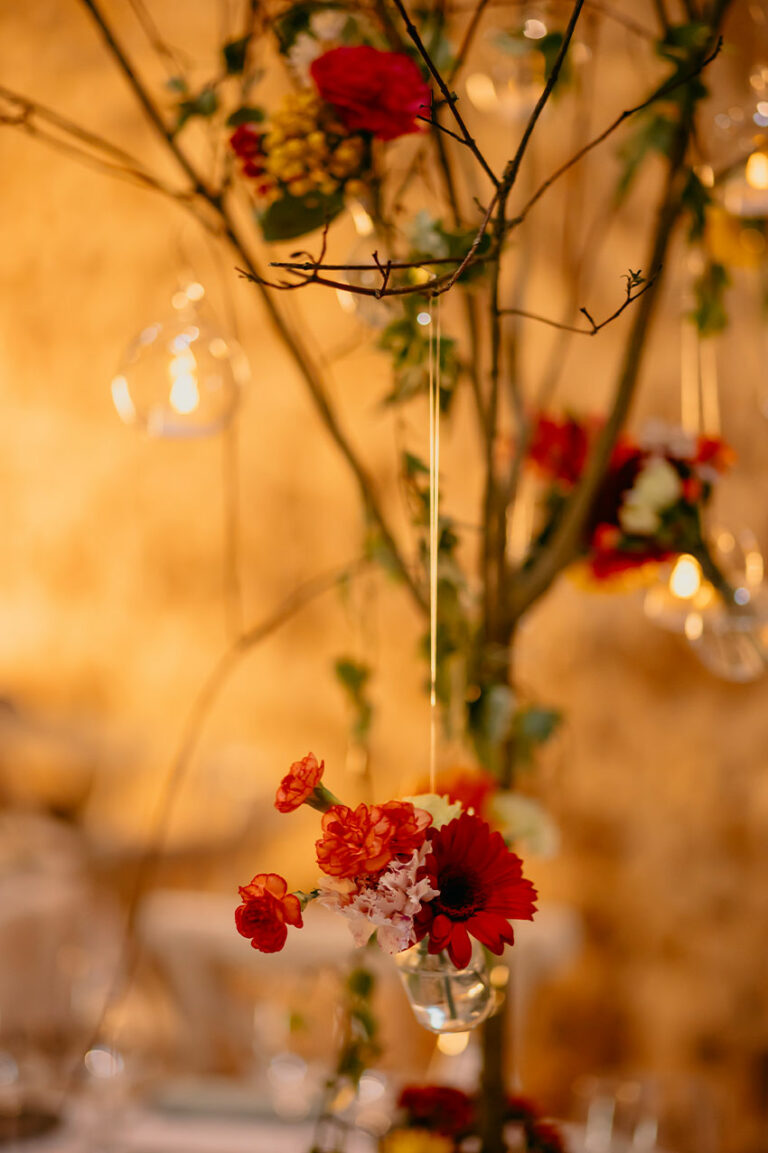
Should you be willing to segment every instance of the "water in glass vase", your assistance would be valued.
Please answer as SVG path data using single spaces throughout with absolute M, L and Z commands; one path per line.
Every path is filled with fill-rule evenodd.
M 491 983 L 484 952 L 477 942 L 473 942 L 472 956 L 466 968 L 456 968 L 446 953 L 431 955 L 427 952 L 426 941 L 394 956 L 405 990 L 417 1021 L 433 1033 L 463 1032 L 472 1029 L 488 1018 L 496 1008 L 496 998 Z

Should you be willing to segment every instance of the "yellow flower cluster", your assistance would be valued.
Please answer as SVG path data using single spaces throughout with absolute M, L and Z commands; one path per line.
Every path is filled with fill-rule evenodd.
M 454 1148 L 454 1143 L 449 1137 L 421 1129 L 395 1129 L 388 1134 L 381 1143 L 382 1153 L 451 1153 Z
M 349 134 L 343 126 L 333 119 L 333 114 L 314 91 L 305 90 L 295 93 L 289 93 L 271 117 L 271 126 L 264 140 L 266 156 L 265 169 L 269 175 L 286 186 L 289 194 L 299 197 L 314 191 L 330 196 L 343 185 L 353 194 L 361 192 L 364 186 L 360 178 L 365 157 L 365 145 L 361 136 Z

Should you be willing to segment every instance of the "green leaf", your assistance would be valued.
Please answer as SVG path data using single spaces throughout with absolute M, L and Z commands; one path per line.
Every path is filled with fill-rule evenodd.
M 617 200 L 622 200 L 628 192 L 643 161 L 651 153 L 666 155 L 671 145 L 677 125 L 675 120 L 664 114 L 652 111 L 644 117 L 639 127 L 620 149 L 620 155 L 624 165 L 617 189 Z
M 527 742 L 534 744 L 542 744 L 548 741 L 556 731 L 562 721 L 562 713 L 556 709 L 531 706 L 516 713 L 513 727 L 515 734 Z
M 165 85 L 166 89 L 176 94 L 185 95 L 188 91 L 188 86 L 184 76 L 172 76 L 166 81 Z
M 536 42 L 536 48 L 544 55 L 545 69 L 545 78 L 549 79 L 558 55 L 562 47 L 564 36 L 563 31 L 553 31 L 548 33 Z M 559 92 L 570 81 L 571 71 L 569 57 L 565 57 L 559 74 L 556 87 Z
M 710 261 L 694 284 L 695 305 L 689 315 L 702 336 L 710 336 L 724 330 L 728 324 L 728 315 L 725 303 L 725 293 L 731 282 L 728 270 L 722 263 Z
M 180 102 L 178 106 L 178 119 L 175 131 L 179 131 L 188 120 L 195 117 L 210 118 L 215 114 L 219 106 L 218 96 L 214 88 L 206 87 L 194 97 Z
M 403 471 L 406 477 L 410 479 L 420 475 L 429 475 L 430 469 L 421 459 L 408 451 L 404 451 L 402 457 Z
M 681 198 L 683 207 L 690 214 L 690 221 L 688 235 L 689 241 L 694 242 L 703 237 L 706 225 L 706 212 L 712 201 L 712 197 L 694 171 L 689 170 Z
M 249 34 L 248 36 L 227 41 L 223 46 L 222 53 L 227 75 L 238 75 L 243 72 L 246 61 L 248 48 L 251 38 Z
M 245 123 L 262 123 L 265 119 L 266 114 L 264 109 L 258 106 L 249 106 L 245 105 L 237 109 L 229 115 L 226 122 L 227 126 L 236 127 Z
M 364 743 L 369 733 L 373 717 L 373 705 L 364 692 L 371 676 L 371 668 L 349 657 L 342 657 L 337 660 L 334 667 L 336 676 L 347 695 L 354 714 L 354 720 L 352 726 L 352 736 L 357 743 Z
M 265 211 L 257 216 L 264 240 L 270 242 L 293 239 L 299 237 L 323 227 L 341 213 L 345 204 L 340 190 L 330 195 L 324 195 L 318 192 L 309 193 L 303 197 L 294 197 L 287 194 L 271 204 Z
M 347 988 L 350 993 L 357 997 L 365 999 L 369 998 L 372 994 L 375 986 L 375 979 L 372 971 L 359 967 L 352 970 L 347 979 Z

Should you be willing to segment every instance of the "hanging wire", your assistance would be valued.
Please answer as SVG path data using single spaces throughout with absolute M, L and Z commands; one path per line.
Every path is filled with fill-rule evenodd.
M 434 300 L 430 316 L 429 359 L 429 437 L 430 447 L 429 478 L 429 582 L 430 622 L 430 723 L 429 768 L 430 791 L 434 794 L 436 787 L 437 704 L 437 610 L 438 588 L 439 520 L 440 399 L 440 366 L 441 332 L 440 302 L 439 297 Z

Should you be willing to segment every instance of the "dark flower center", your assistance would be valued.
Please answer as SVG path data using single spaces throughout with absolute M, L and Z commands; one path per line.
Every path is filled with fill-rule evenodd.
M 484 906 L 484 891 L 481 879 L 471 872 L 462 871 L 458 872 L 447 871 L 440 874 L 438 880 L 440 894 L 437 903 L 451 920 L 467 920 Z

